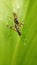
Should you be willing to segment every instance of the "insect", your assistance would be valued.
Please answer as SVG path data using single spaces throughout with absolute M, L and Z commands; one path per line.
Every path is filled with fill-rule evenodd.
M 21 36 L 22 35 L 19 29 L 19 27 L 22 27 L 20 26 L 24 24 L 25 23 L 21 23 L 18 21 L 18 17 L 16 13 L 14 11 L 13 15 L 14 19 L 14 24 L 16 25 L 12 26 L 8 25 L 6 26 L 9 27 L 9 28 L 14 30 L 17 31 L 18 35 Z

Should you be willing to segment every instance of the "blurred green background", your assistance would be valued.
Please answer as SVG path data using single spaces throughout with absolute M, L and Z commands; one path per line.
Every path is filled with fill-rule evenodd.
M 0 0 L 0 65 L 37 65 L 37 0 Z M 17 33 L 17 32 L 14 31 L 9 29 L 9 28 L 6 27 L 7 24 L 11 25 L 15 24 L 13 22 L 13 17 L 12 13 L 15 12 L 16 12 L 18 16 L 20 22 L 24 22 L 24 25 L 21 30 L 22 34 L 22 35 L 20 38 Z M 12 19 L 9 18 L 12 17 Z

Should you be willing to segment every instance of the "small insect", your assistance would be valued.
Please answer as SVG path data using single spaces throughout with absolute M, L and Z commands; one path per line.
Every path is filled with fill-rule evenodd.
M 21 23 L 18 21 L 18 17 L 16 13 L 14 11 L 13 15 L 14 19 L 14 24 L 16 25 L 12 26 L 7 25 L 8 28 L 9 26 L 11 30 L 12 29 L 16 31 L 17 31 L 18 35 L 21 36 L 22 35 L 19 29 L 19 27 L 22 27 L 20 26 L 24 24 L 25 23 Z

